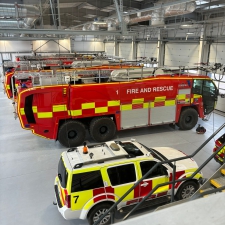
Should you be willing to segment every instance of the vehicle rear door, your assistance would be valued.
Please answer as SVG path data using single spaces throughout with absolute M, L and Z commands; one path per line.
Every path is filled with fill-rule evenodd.
M 105 198 L 105 190 L 102 177 L 101 170 L 96 169 L 98 170 L 85 171 L 72 174 L 71 191 L 71 209 L 74 210 L 82 210 L 83 208 L 86 204 L 90 204 L 89 207 L 90 207 L 95 203 Z

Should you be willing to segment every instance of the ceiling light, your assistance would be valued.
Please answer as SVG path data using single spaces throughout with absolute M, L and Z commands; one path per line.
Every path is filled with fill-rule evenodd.
M 126 14 L 129 12 L 125 11 L 122 13 Z
M 102 24 L 106 24 L 108 23 L 101 21 L 103 22 L 99 21 L 95 21 L 97 22 L 93 22 L 93 24 L 98 24 L 98 25 Z
M 193 34 L 195 33 L 191 32 L 187 32 L 186 34 L 188 35 Z

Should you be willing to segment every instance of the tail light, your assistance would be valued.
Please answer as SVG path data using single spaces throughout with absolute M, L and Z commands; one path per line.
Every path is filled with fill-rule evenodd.
M 65 205 L 68 207 L 66 208 L 71 208 L 71 196 L 70 195 L 66 195 L 65 198 Z
M 216 145 L 213 149 L 213 153 L 214 152 L 218 149 Z

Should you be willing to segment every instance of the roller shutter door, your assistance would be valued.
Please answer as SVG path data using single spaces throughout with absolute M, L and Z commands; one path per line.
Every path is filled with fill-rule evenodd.
M 114 54 L 115 50 L 115 43 L 105 43 L 105 51 L 107 55 L 115 55 L 115 52 Z
M 133 52 L 132 43 L 119 43 L 119 56 L 125 58 L 126 60 L 130 60 L 133 59 L 132 56 L 133 58 L 132 54 Z
M 164 65 L 169 66 L 192 66 L 199 62 L 199 43 L 167 43 L 165 46 L 165 56 Z

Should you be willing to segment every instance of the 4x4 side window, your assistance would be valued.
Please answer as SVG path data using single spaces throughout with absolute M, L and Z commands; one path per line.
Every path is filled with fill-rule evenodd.
M 88 172 L 76 174 L 73 175 L 72 180 L 71 192 L 77 192 L 82 191 L 89 190 L 97 188 L 104 187 L 102 178 L 101 173 L 98 169 L 97 171 Z
M 136 177 L 135 168 L 134 164 L 125 164 L 127 165 L 122 165 L 110 168 L 107 169 L 110 181 L 113 186 L 120 185 L 136 181 Z
M 160 176 L 168 175 L 167 171 L 165 167 L 161 165 L 158 166 L 148 175 L 146 179 L 152 178 Z M 142 170 L 142 176 L 143 176 L 158 162 L 152 161 L 142 161 L 144 162 L 140 162 L 141 172 Z

